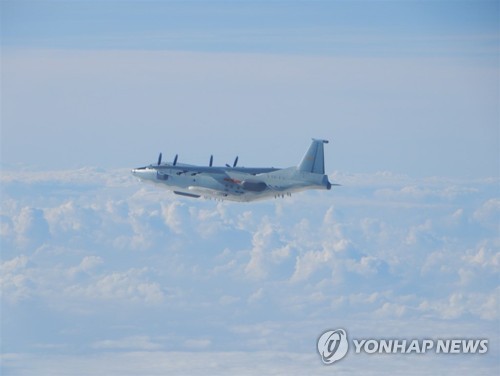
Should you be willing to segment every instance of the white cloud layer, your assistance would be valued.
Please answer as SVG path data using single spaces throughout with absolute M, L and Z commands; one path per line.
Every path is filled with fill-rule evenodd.
M 160 189 L 139 184 L 124 170 L 83 169 L 74 171 L 2 172 L 1 239 L 2 253 L 1 272 L 3 368 L 14 374 L 33 374 L 36 368 L 50 373 L 87 374 L 101 366 L 112 374 L 202 373 L 200 363 L 189 363 L 189 357 L 202 359 L 213 373 L 253 373 L 252 363 L 260 360 L 262 373 L 326 373 L 315 353 L 315 339 L 329 327 L 343 327 L 359 336 L 410 337 L 488 337 L 491 344 L 489 353 L 471 361 L 480 372 L 494 371 L 500 342 L 498 336 L 500 254 L 499 250 L 497 180 L 413 179 L 392 174 L 348 175 L 337 172 L 331 177 L 344 185 L 329 192 L 307 192 L 281 200 L 247 204 L 182 199 Z M 341 373 L 363 370 L 374 374 L 415 364 L 413 357 L 384 359 L 361 359 L 358 365 L 346 361 L 336 369 Z M 469 360 L 458 356 L 456 364 L 440 357 L 428 356 L 424 365 L 448 372 L 462 370 Z M 94 361 L 78 370 L 83 356 Z M 425 369 L 416 367 L 415 374 Z

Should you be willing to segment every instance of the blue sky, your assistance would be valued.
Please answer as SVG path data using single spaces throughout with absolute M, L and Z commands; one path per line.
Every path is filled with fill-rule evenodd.
M 334 140 L 335 156 L 328 165 L 333 169 L 362 172 L 391 171 L 422 176 L 442 175 L 484 178 L 498 173 L 498 2 L 445 1 L 415 2 L 119 2 L 115 1 L 37 2 L 3 1 L 2 6 L 2 164 L 8 167 L 19 163 L 36 168 L 97 166 L 124 167 L 149 163 L 161 151 L 201 164 L 212 153 L 224 163 L 238 153 L 246 165 L 265 164 L 284 166 L 297 163 L 310 136 Z M 290 153 L 256 153 L 256 148 L 275 150 L 276 140 L 286 138 Z
M 481 374 L 499 373 L 499 202 L 499 1 L 290 2 L 1 1 L 1 193 L 0 202 L 2 375 L 68 374 L 152 375 L 177 374 L 377 374 L 398 373 Z M 216 164 L 229 163 L 239 154 L 240 165 L 290 166 L 298 163 L 313 137 L 330 139 L 325 152 L 328 177 L 343 186 L 328 192 L 304 192 L 288 199 L 245 204 L 182 199 L 160 189 L 141 184 L 129 174 L 130 168 L 154 162 L 161 150 L 165 160 L 179 153 L 179 161 L 206 164 L 213 153 Z M 414 338 L 489 338 L 492 347 L 485 356 L 356 356 L 352 354 L 331 368 L 322 366 L 314 343 L 324 330 L 343 326 L 353 337 Z
M 10 45 L 75 48 L 121 48 L 240 52 L 297 53 L 369 54 L 400 53 L 408 41 L 401 38 L 433 40 L 443 45 L 448 42 L 438 39 L 474 36 L 489 37 L 490 47 L 495 47 L 494 42 L 498 29 L 498 3 L 494 1 L 450 1 L 352 2 L 342 1 L 288 2 L 284 1 L 258 2 L 241 1 L 237 2 L 115 1 L 49 1 L 13 2 L 5 1 L 3 7 L 3 21 L 2 34 L 4 43 Z M 366 49 L 369 42 L 367 34 L 379 39 L 385 49 Z M 450 53 L 445 49 L 439 53 Z

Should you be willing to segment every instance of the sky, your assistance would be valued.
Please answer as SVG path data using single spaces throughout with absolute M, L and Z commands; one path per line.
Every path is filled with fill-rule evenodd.
M 0 1 L 1 204 L 0 208 L 1 374 L 9 375 L 298 374 L 384 374 L 390 373 L 491 374 L 500 372 L 499 272 L 500 268 L 499 128 L 499 1 L 271 1 L 205 2 L 146 1 Z M 215 164 L 231 163 L 238 154 L 241 166 L 291 167 L 299 162 L 313 137 L 331 140 L 325 147 L 325 167 L 331 181 L 342 185 L 330 191 L 304 192 L 285 199 L 246 204 L 185 199 L 139 182 L 129 174 L 131 168 L 155 162 L 160 151 L 166 161 L 178 153 L 180 162 L 206 164 L 213 153 Z M 353 338 L 488 338 L 489 353 L 450 356 L 431 354 L 382 356 L 350 353 L 333 366 L 322 366 L 315 342 L 324 331 L 343 327 Z
M 153 162 L 160 151 L 193 163 L 205 163 L 211 153 L 223 164 L 240 154 L 242 164 L 286 166 L 297 164 L 311 137 L 331 139 L 334 153 L 328 164 L 332 169 L 357 172 L 391 171 L 421 176 L 485 177 L 498 174 L 498 117 L 499 13 L 497 1 L 361 2 L 289 2 L 57 1 L 3 1 L 1 18 L 2 68 L 2 165 L 39 168 L 132 167 Z M 286 140 L 286 153 L 275 146 Z

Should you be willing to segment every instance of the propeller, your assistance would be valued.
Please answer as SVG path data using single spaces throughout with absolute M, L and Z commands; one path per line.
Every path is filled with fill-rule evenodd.
M 173 166 L 176 166 L 178 157 L 178 154 L 176 154 L 173 161 Z
M 234 168 L 235 167 L 236 167 L 238 160 L 238 155 L 235 159 L 235 160 L 232 167 Z M 226 164 L 226 167 L 231 168 L 231 166 L 228 164 Z
M 157 165 L 160 165 L 162 160 L 162 154 L 160 151 L 159 155 Z
M 213 155 L 211 155 L 210 158 L 209 163 L 209 167 L 212 167 L 213 163 Z

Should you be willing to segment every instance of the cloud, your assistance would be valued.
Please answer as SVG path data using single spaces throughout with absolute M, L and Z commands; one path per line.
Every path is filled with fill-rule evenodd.
M 425 187 L 413 185 L 408 185 L 399 189 L 387 188 L 383 188 L 376 191 L 375 196 L 389 200 L 402 200 L 400 201 L 409 200 L 422 201 L 424 200 L 432 202 L 439 199 L 452 200 L 464 195 L 472 194 L 476 192 L 477 188 L 471 188 L 473 187 L 451 185 L 443 187 L 441 186 L 425 186 Z
M 395 303 L 392 303 L 386 302 L 378 309 L 375 312 L 376 315 L 382 317 L 386 318 L 389 317 L 399 317 L 403 316 L 406 312 L 406 306 Z
M 293 281 L 299 281 L 307 279 L 309 276 L 319 268 L 327 265 L 332 258 L 331 252 L 325 250 L 321 251 L 312 251 L 306 252 L 303 256 L 297 257 L 295 269 L 294 273 L 291 279 Z
M 268 272 L 268 267 L 266 261 L 268 261 L 272 252 L 272 250 L 280 244 L 279 236 L 277 232 L 278 230 L 277 226 L 273 226 L 267 217 L 264 217 L 257 231 L 253 234 L 252 243 L 253 247 L 250 252 L 250 259 L 245 268 L 245 272 L 252 278 L 261 279 L 267 276 Z
M 98 256 L 86 256 L 82 261 L 79 266 L 83 271 L 87 272 L 96 266 L 97 266 L 103 263 L 103 259 Z
M 68 286 L 64 291 L 67 296 L 73 298 L 82 298 L 92 300 L 103 300 L 107 301 L 120 300 L 124 300 L 132 302 L 141 302 L 149 304 L 156 304 L 160 303 L 164 300 L 165 296 L 160 285 L 154 282 L 150 282 L 143 278 L 148 269 L 137 269 L 133 268 L 123 272 L 114 272 L 100 276 L 95 278 L 87 284 L 81 284 Z
M 49 228 L 47 220 L 45 218 L 43 210 L 37 208 L 27 207 L 23 207 L 18 216 L 14 220 L 15 231 L 17 235 L 17 241 L 18 245 L 24 248 L 31 247 L 35 247 L 40 245 L 49 238 Z
M 126 337 L 121 339 L 113 340 L 103 340 L 95 342 L 92 346 L 94 349 L 105 350 L 158 350 L 164 347 L 160 344 L 155 342 L 147 336 L 134 336 L 130 337 Z
M 8 301 L 16 303 L 30 298 L 32 294 L 31 287 L 31 279 L 26 270 L 29 260 L 27 256 L 21 255 L 7 261 L 2 262 L 0 265 L 0 291 L 2 299 L 6 299 Z
M 262 298 L 264 294 L 264 289 L 261 287 L 250 295 L 248 299 L 248 303 L 251 304 L 255 303 L 262 299 Z
M 165 223 L 167 227 L 175 233 L 178 234 L 182 233 L 182 222 L 180 218 L 178 207 L 182 205 L 177 202 L 173 202 L 168 205 L 162 207 L 162 216 Z
M 1 285 L 3 312 L 14 328 L 36 322 L 51 330 L 31 332 L 33 337 L 21 336 L 3 325 L 2 336 L 8 353 L 22 346 L 34 360 L 42 347 L 51 354 L 78 351 L 101 354 L 174 351 L 210 352 L 215 351 L 301 351 L 306 354 L 323 329 L 343 324 L 365 334 L 371 319 L 385 336 L 402 336 L 420 320 L 428 320 L 421 330 L 433 327 L 452 337 L 458 321 L 478 334 L 488 332 L 498 319 L 498 232 L 494 224 L 496 181 L 459 181 L 447 179 L 413 179 L 395 174 L 350 174 L 342 187 L 330 192 L 305 192 L 283 200 L 262 202 L 250 205 L 179 198 L 163 190 L 142 185 L 129 177 L 128 171 L 86 169 L 74 171 L 24 173 L 8 172 L 2 183 L 6 188 L 1 207 L 2 239 Z M 448 188 L 461 194 L 427 194 L 415 197 L 407 191 L 392 202 L 378 191 L 384 187 L 398 192 L 410 185 L 425 191 L 446 192 Z M 51 199 L 32 194 L 40 189 Z
M 45 354 L 3 354 L 2 359 L 12 370 L 24 363 L 23 372 L 28 375 L 56 373 L 77 376 L 96 374 L 105 369 L 108 375 L 133 375 L 142 374 L 154 376 L 159 375 L 205 375 L 209 374 L 226 375 L 284 374 L 291 375 L 300 375 L 309 374 L 326 375 L 331 374 L 331 368 L 324 366 L 316 353 L 306 353 L 290 351 L 257 351 L 243 352 L 197 351 L 178 352 L 160 351 L 107 351 L 105 355 L 99 354 L 54 356 Z M 419 362 L 412 362 L 406 357 L 385 357 L 381 360 L 375 356 L 354 358 L 350 354 L 341 362 L 335 365 L 337 375 L 347 375 L 361 371 L 367 375 L 383 375 L 392 371 L 399 374 L 408 372 L 408 363 L 411 362 L 412 374 L 425 374 L 431 366 L 439 374 L 445 374 L 456 369 L 471 374 L 487 374 L 495 365 L 485 363 L 476 357 L 454 356 L 452 364 L 441 356 L 426 353 Z M 74 367 L 77 363 L 80 367 Z
M 490 269 L 494 272 L 500 271 L 500 251 L 495 251 L 495 249 L 498 249 L 498 242 L 500 239 L 493 241 L 493 244 L 487 241 L 482 242 L 478 245 L 476 249 L 468 250 L 466 254 L 462 257 L 465 262 L 472 266 L 477 266 L 483 269 Z
M 418 308 L 422 311 L 432 313 L 443 319 L 455 319 L 461 317 L 466 314 L 470 314 L 478 318 L 485 320 L 498 320 L 499 310 L 499 299 L 500 287 L 499 287 L 488 293 L 469 293 L 453 292 L 448 298 L 432 301 L 423 300 Z
M 483 225 L 492 227 L 498 230 L 500 225 L 500 199 L 493 198 L 486 201 L 475 211 L 473 215 L 473 219 L 479 222 Z
M 82 272 L 87 273 L 91 272 L 91 270 L 100 265 L 104 262 L 102 258 L 98 256 L 85 256 L 79 265 L 75 267 L 71 267 L 68 271 L 68 274 L 72 277 L 76 276 L 78 273 Z
M 189 349 L 195 349 L 199 350 L 206 349 L 211 346 L 212 342 L 210 339 L 189 339 L 185 341 L 184 342 L 184 346 Z
M 419 241 L 424 241 L 432 239 L 432 228 L 433 228 L 431 220 L 427 220 L 422 224 L 418 224 L 420 225 L 413 226 L 409 229 L 408 234 L 405 240 L 406 244 L 411 245 L 415 245 Z
M 0 266 L 0 270 L 2 271 L 2 274 L 6 274 L 11 273 L 19 269 L 21 269 L 25 268 L 28 262 L 28 258 L 24 255 L 21 255 L 11 260 L 3 262 Z
M 359 261 L 351 259 L 347 260 L 346 265 L 348 270 L 353 271 L 361 275 L 366 276 L 372 274 L 376 274 L 378 269 L 379 261 L 376 257 L 370 256 L 362 256 Z

